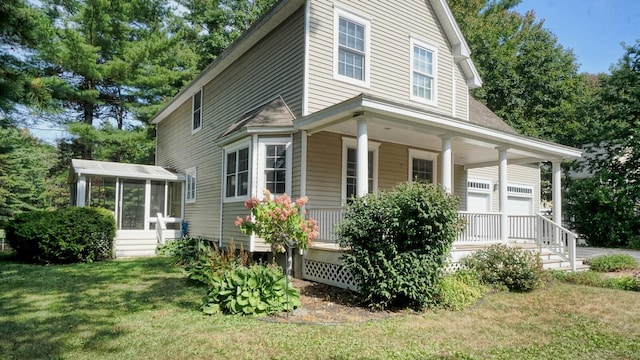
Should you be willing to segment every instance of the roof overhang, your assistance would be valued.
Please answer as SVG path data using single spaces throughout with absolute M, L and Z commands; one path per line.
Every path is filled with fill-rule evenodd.
M 429 0 L 438 18 L 451 45 L 455 61 L 459 64 L 466 78 L 467 84 L 470 89 L 477 88 L 482 85 L 482 81 L 476 68 L 471 59 L 471 51 L 446 1 L 447 0 Z
M 505 132 L 438 114 L 424 111 L 370 96 L 364 93 L 356 97 L 296 120 L 293 125 L 298 129 L 305 130 L 310 134 L 328 129 L 355 118 L 363 118 L 372 123 L 383 122 L 388 126 L 400 128 L 404 127 L 421 133 L 444 137 L 463 139 L 465 143 L 476 144 L 497 149 L 504 148 L 519 156 L 518 160 L 528 162 L 560 160 L 565 159 L 576 159 L 581 157 L 581 150 L 563 145 Z
M 306 0 L 281 0 L 266 14 L 257 21 L 251 28 L 246 31 L 230 46 L 211 63 L 192 81 L 186 86 L 176 95 L 157 113 L 148 121 L 152 124 L 157 124 L 174 111 L 187 100 L 199 89 L 212 80 L 221 73 L 273 30 L 282 23 L 304 4 Z
M 72 159 L 72 171 L 75 176 L 102 176 L 117 177 L 133 179 L 145 179 L 171 181 L 184 181 L 184 175 L 172 172 L 160 166 L 120 163 L 99 161 L 78 159 Z

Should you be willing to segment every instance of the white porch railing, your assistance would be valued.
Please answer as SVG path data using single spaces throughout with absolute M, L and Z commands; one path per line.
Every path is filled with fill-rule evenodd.
M 541 215 L 511 215 L 509 219 L 509 239 L 516 240 L 535 240 L 542 246 L 547 248 L 571 263 L 574 271 L 576 266 L 576 241 L 577 237 L 575 234 Z M 458 213 L 464 221 L 464 227 L 454 243 L 459 244 L 485 244 L 501 242 L 500 225 L 501 213 L 474 213 L 462 211 Z M 318 241 L 338 243 L 338 238 L 336 231 L 336 227 L 343 218 L 343 208 L 307 208 L 307 215 L 317 220 L 319 231 Z
M 500 232 L 500 213 L 473 213 L 464 211 L 460 211 L 459 214 L 464 223 L 463 229 L 456 239 L 456 243 L 495 243 L 501 239 Z
M 334 208 L 307 208 L 307 216 L 314 219 L 317 221 L 319 234 L 317 240 L 338 243 L 338 237 L 336 233 L 336 226 L 339 224 L 343 217 L 343 208 L 338 207 Z

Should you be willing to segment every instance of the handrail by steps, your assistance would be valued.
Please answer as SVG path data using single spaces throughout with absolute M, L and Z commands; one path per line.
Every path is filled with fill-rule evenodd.
M 535 214 L 539 218 L 537 238 L 540 245 L 545 247 L 567 260 L 571 265 L 572 271 L 576 271 L 576 243 L 577 235 L 574 233 L 549 219 L 539 214 Z

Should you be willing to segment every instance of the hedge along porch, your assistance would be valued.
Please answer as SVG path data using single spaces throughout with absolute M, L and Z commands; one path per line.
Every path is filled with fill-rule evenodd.
M 101 207 L 112 211 L 116 220 L 117 234 L 114 240 L 114 257 L 121 257 L 154 255 L 158 243 L 162 243 L 167 239 L 179 238 L 181 234 L 181 227 L 184 211 L 183 191 L 184 175 L 175 173 L 158 166 L 130 164 L 73 159 L 70 177 L 71 191 L 71 204 L 77 206 Z

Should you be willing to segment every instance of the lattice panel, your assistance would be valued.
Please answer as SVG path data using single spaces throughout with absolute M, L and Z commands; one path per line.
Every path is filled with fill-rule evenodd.
M 304 277 L 308 279 L 335 286 L 352 289 L 357 289 L 357 285 L 351 274 L 340 265 L 304 259 Z
M 447 273 L 449 273 L 454 272 L 463 268 L 463 267 L 460 263 L 456 262 L 454 263 L 450 263 L 445 267 L 444 271 Z

